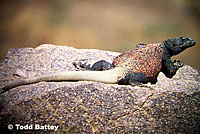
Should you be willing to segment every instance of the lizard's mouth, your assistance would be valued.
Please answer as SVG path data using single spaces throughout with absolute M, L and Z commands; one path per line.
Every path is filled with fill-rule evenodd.
M 180 41 L 184 44 L 180 45 L 181 48 L 186 48 L 184 49 L 194 46 L 196 43 L 197 42 L 193 39 L 189 37 L 185 38 L 187 37 L 182 37 L 182 41 Z
M 196 43 L 197 42 L 193 39 L 188 37 L 187 41 L 184 42 L 183 46 L 185 46 L 188 47 L 186 46 L 190 47 L 194 46 Z
M 196 41 L 191 38 L 190 40 L 186 41 L 186 45 L 187 43 L 189 47 L 194 46 L 196 43 Z

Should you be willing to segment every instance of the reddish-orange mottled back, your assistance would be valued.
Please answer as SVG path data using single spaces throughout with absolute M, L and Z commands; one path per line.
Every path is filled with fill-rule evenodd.
M 122 54 L 121 54 L 114 59 L 112 64 L 114 65 L 112 66 L 118 67 L 118 66 L 126 68 L 125 70 L 127 70 L 127 71 L 123 73 L 126 73 L 124 74 L 137 72 L 142 73 L 146 75 L 146 77 L 154 77 L 158 75 L 158 74 L 161 70 L 162 62 L 163 50 L 161 46 L 164 45 L 161 43 L 152 43 L 154 44 L 143 45 L 139 45 L 135 48 L 131 49 L 128 51 Z

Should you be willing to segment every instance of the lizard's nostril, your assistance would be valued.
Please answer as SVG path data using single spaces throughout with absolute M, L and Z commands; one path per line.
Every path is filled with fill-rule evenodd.
M 195 45 L 196 43 L 196 41 L 194 40 L 192 40 L 192 44 Z

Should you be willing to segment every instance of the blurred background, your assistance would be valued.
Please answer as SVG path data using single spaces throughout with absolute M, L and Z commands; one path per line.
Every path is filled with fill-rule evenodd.
M 181 59 L 186 64 L 188 64 L 200 70 L 200 64 L 199 60 L 200 54 L 200 0 L 167 0 L 163 1 L 159 0 L 0 0 L 0 51 L 1 49 L 0 57 L 2 58 L 6 51 L 11 48 L 30 47 L 36 47 L 42 44 L 50 44 L 72 46 L 76 48 L 91 48 L 114 51 L 119 52 L 123 52 L 134 47 L 139 43 L 148 43 L 159 42 L 172 37 L 187 36 L 194 38 L 197 42 L 196 46 L 187 50 L 174 58 Z

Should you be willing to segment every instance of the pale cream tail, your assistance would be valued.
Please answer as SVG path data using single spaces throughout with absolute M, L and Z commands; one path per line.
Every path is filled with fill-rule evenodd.
M 29 78 L 22 80 L 17 80 L 7 85 L 2 89 L 5 91 L 6 91 L 10 89 L 21 85 L 25 85 L 39 82 L 44 81 L 56 81 L 79 80 L 96 81 L 106 83 L 117 83 L 118 81 L 119 76 L 121 76 L 120 71 L 116 68 L 115 68 L 111 70 L 101 71 L 70 71 L 54 73 L 40 76 L 36 76 L 36 77 Z

